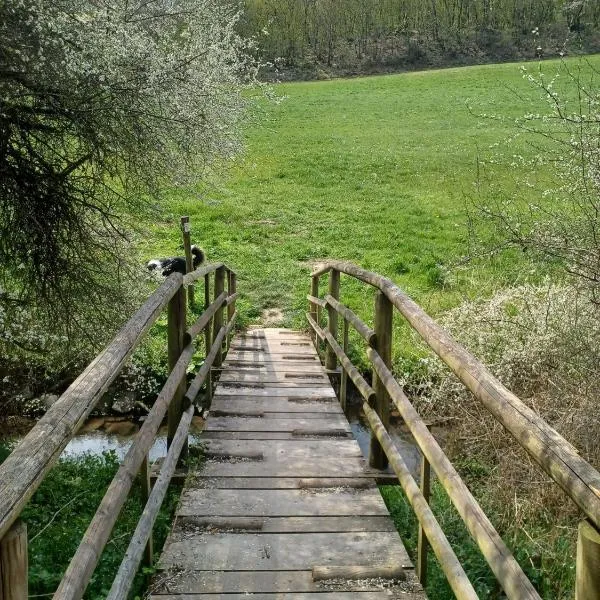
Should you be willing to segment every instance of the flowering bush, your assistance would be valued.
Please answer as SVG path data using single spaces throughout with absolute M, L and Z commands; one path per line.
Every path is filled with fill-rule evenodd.
M 99 303 L 121 282 L 126 232 L 135 223 L 126 216 L 138 215 L 150 195 L 157 196 L 163 186 L 197 180 L 216 159 L 229 158 L 239 149 L 237 127 L 244 104 L 241 93 L 245 81 L 254 79 L 254 64 L 248 57 L 249 45 L 234 32 L 238 16 L 230 4 L 203 0 L 117 0 L 108 4 L 82 0 L 8 0 L 0 5 L 0 257 L 2 263 L 0 298 L 44 298 L 43 308 L 62 308 L 65 315 L 75 298 L 83 296 Z
M 572 286 L 546 285 L 525 285 L 499 292 L 490 299 L 468 302 L 450 311 L 442 321 L 442 325 L 475 356 L 485 364 L 495 376 L 568 440 L 591 464 L 600 465 L 600 430 L 596 425 L 600 375 L 600 352 L 597 342 L 600 332 L 597 307 L 586 294 L 580 294 Z M 577 513 L 573 504 L 570 512 L 562 491 L 544 475 L 506 431 L 438 359 L 432 357 L 424 359 L 426 376 L 420 383 L 421 394 L 416 401 L 421 412 L 429 416 L 453 419 L 449 442 L 449 451 L 472 464 L 485 465 L 486 493 L 513 522 L 550 511 L 558 520 Z

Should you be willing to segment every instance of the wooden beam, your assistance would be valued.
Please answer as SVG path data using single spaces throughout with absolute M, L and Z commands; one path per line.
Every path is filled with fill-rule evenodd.
M 80 599 L 83 595 L 116 521 L 129 493 L 132 483 L 151 447 L 167 410 L 168 406 L 185 374 L 189 363 L 194 353 L 194 348 L 191 344 L 185 348 L 142 425 L 110 485 L 62 579 L 59 587 L 54 596 L 55 600 L 63 600 Z
M 600 532 L 586 520 L 579 522 L 577 549 L 576 578 L 576 600 L 597 600 L 600 596 Z
M 184 412 L 170 448 L 161 468 L 160 473 L 157 479 L 133 534 L 126 552 L 106 600 L 122 600 L 127 598 L 142 559 L 143 549 L 151 539 L 153 526 L 160 510 L 170 482 L 176 468 L 180 454 L 187 443 L 189 428 L 194 412 L 194 408 L 191 404 Z
M 496 379 L 485 366 L 459 344 L 409 297 L 389 279 L 346 262 L 330 261 L 320 267 L 319 273 L 334 269 L 356 278 L 381 290 L 431 348 L 453 371 L 464 384 L 555 482 L 570 496 L 596 527 L 600 529 L 600 473 L 579 455 L 574 447 L 530 408 Z
M 222 294 L 224 293 L 225 285 L 225 267 L 222 266 L 215 271 L 215 283 L 214 294 L 215 300 Z M 223 309 L 221 306 L 215 313 L 213 320 L 213 344 L 215 344 L 215 340 L 223 325 L 224 319 Z M 222 352 L 217 352 L 214 364 L 215 367 L 220 367 L 222 364 Z
M 376 412 L 365 402 L 362 407 L 371 428 L 377 437 L 388 458 L 391 465 L 419 521 L 423 527 L 441 567 L 456 597 L 462 600 L 478 600 L 478 597 L 439 524 L 396 447 Z M 522 596 L 523 599 L 531 596 Z
M 329 295 L 335 299 L 339 299 L 340 287 L 340 272 L 332 269 L 329 275 Z M 334 308 L 330 305 L 328 305 L 328 330 L 333 339 L 337 341 L 338 329 L 338 315 Z M 336 355 L 331 346 L 326 349 L 325 368 L 331 370 L 336 369 L 337 364 Z
M 168 323 L 167 327 L 168 339 L 168 361 L 169 369 L 172 371 L 176 365 L 184 349 L 186 328 L 186 304 L 185 289 L 182 285 L 170 301 L 168 309 Z M 186 379 L 184 373 L 181 378 L 178 386 L 168 408 L 168 418 L 167 447 L 170 447 L 171 443 L 179 424 L 183 410 L 183 399 L 186 389 Z M 183 459 L 187 454 L 187 447 L 185 447 L 181 454 Z
M 181 226 L 184 250 L 186 261 L 186 274 L 193 272 L 193 259 L 191 250 L 190 227 L 189 216 L 181 216 Z M 187 288 L 189 308 L 192 309 L 194 305 L 194 286 L 192 282 Z
M 28 600 L 28 563 L 27 530 L 26 524 L 18 518 L 13 524 L 9 530 L 0 541 L 0 600 Z
M 330 295 L 326 295 L 325 298 L 326 303 L 332 306 L 341 316 L 352 324 L 356 330 L 370 346 L 374 346 L 376 341 L 376 335 L 374 330 L 370 328 L 350 309 L 346 306 L 342 304 Z
M 211 317 L 207 323 L 204 330 L 205 334 L 205 356 L 208 356 L 211 350 L 212 342 L 212 333 L 213 317 Z M 212 372 L 209 372 L 206 379 L 206 394 L 204 402 L 206 408 L 210 408 L 212 401 L 213 393 Z M 204 305 L 205 311 L 210 307 L 210 274 L 206 274 L 204 278 L 204 295 L 205 293 Z
M 375 299 L 375 323 L 376 345 L 378 353 L 381 359 L 388 368 L 391 366 L 393 311 L 393 306 L 382 292 L 378 292 Z M 389 413 L 390 397 L 384 384 L 378 376 L 377 371 L 373 368 L 372 386 L 376 396 L 375 405 L 372 404 L 385 427 L 389 428 Z M 387 467 L 387 458 L 376 436 L 373 431 L 370 442 L 369 463 L 372 468 L 384 469 Z
M 381 358 L 373 349 L 368 349 L 367 353 L 381 382 L 385 385 L 394 403 L 412 434 L 420 450 L 427 459 L 467 528 L 505 591 L 508 598 L 540 598 L 508 548 L 460 476 L 404 393 L 401 387 Z M 432 541 L 426 532 L 430 545 Z
M 182 274 L 175 273 L 168 277 L 128 321 L 108 345 L 88 366 L 38 422 L 0 467 L 0 538 L 5 535 L 24 507 L 72 437 L 83 424 L 97 403 L 102 397 L 142 338 L 154 323 L 166 305 L 181 286 Z

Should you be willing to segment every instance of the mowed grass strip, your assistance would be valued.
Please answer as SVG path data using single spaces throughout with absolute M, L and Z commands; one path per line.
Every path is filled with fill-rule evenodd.
M 467 211 L 483 178 L 481 164 L 491 156 L 503 155 L 502 163 L 493 167 L 494 186 L 532 195 L 530 188 L 520 188 L 513 156 L 531 157 L 537 151 L 526 136 L 516 136 L 515 119 L 525 114 L 549 111 L 545 99 L 523 77 L 519 64 L 502 64 L 333 81 L 283 84 L 274 87 L 282 102 L 257 101 L 256 119 L 246 130 L 246 152 L 230 170 L 228 178 L 196 190 L 171 192 L 164 220 L 150 224 L 142 250 L 145 256 L 175 253 L 179 240 L 178 215 L 190 215 L 194 242 L 203 246 L 211 260 L 224 260 L 239 272 L 240 310 L 243 323 L 259 322 L 265 310 L 276 308 L 283 310 L 283 325 L 303 325 L 310 270 L 315 261 L 325 258 L 346 259 L 392 278 L 433 316 L 469 297 L 488 293 L 500 286 L 528 276 L 530 268 L 518 253 L 464 263 L 468 250 Z M 342 299 L 369 321 L 372 317 L 372 290 L 342 278 Z M 551 77 L 560 66 L 559 61 L 546 61 L 540 66 Z M 396 353 L 412 353 L 412 344 L 398 343 Z M 526 67 L 535 73 L 540 65 L 529 63 Z M 592 57 L 593 64 L 600 67 L 600 57 Z

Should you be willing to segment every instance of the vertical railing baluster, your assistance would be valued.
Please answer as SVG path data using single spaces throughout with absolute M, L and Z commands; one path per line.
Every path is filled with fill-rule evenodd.
M 168 304 L 168 360 L 169 370 L 172 370 L 176 364 L 183 350 L 184 344 L 184 338 L 186 330 L 186 298 L 183 283 Z M 168 423 L 167 446 L 170 447 L 183 413 L 183 401 L 186 389 L 186 380 L 184 375 L 168 407 Z M 187 458 L 187 444 L 186 442 L 180 456 L 181 460 Z
M 190 227 L 189 216 L 181 216 L 181 226 L 184 250 L 186 261 L 186 272 L 189 273 L 193 271 L 193 259 L 191 249 Z M 188 303 L 191 310 L 194 306 L 194 285 L 193 283 L 188 286 L 187 294 L 188 292 Z
M 233 271 L 228 271 L 228 295 L 232 295 L 236 293 L 237 282 L 236 281 L 236 275 Z M 227 318 L 228 324 L 232 319 L 236 308 L 235 303 L 235 299 L 227 306 Z M 233 336 L 233 332 L 230 332 L 226 342 L 227 350 L 230 348 L 231 340 Z
M 224 291 L 225 287 L 225 267 L 220 267 L 215 272 L 215 282 L 214 297 L 215 301 Z M 213 342 L 219 333 L 221 328 L 223 325 L 224 313 L 223 306 L 222 306 L 216 310 L 213 320 Z M 222 364 L 223 355 L 222 351 L 218 351 L 214 363 L 215 368 L 220 368 Z
M 142 498 L 144 507 L 149 499 L 152 488 L 151 485 L 151 477 L 149 457 L 146 455 L 140 469 L 140 474 L 142 493 Z M 153 563 L 153 536 L 151 531 L 149 538 L 145 548 L 144 557 L 144 564 L 149 567 L 152 567 Z
M 346 412 L 347 406 L 347 380 L 348 376 L 346 370 L 342 368 L 341 374 L 340 387 L 340 403 L 342 408 L 344 412 Z M 348 355 L 349 337 L 349 324 L 348 320 L 344 317 L 343 324 L 343 348 L 344 354 Z
M 422 586 L 425 587 L 427 580 L 427 561 L 429 544 L 423 528 L 419 523 L 418 530 L 417 563 L 417 575 Z M 428 504 L 430 501 L 430 463 L 421 451 L 420 476 L 420 490 Z
M 208 409 L 210 408 L 212 402 L 213 388 L 212 370 L 207 374 L 206 385 L 206 394 L 203 408 Z M 213 319 L 211 319 L 205 329 L 205 356 L 208 356 L 212 346 L 212 331 Z M 204 301 L 204 307 L 206 311 L 210 305 L 210 273 L 204 276 L 204 292 L 205 296 Z
M 577 547 L 576 572 L 576 592 L 575 596 L 576 600 L 598 600 L 600 597 L 600 531 L 594 527 L 589 520 L 584 520 L 579 523 Z
M 320 325 L 320 315 L 319 306 L 309 301 L 309 307 L 308 307 L 310 316 L 314 319 L 316 323 Z M 320 276 L 312 276 L 311 280 L 311 284 L 310 295 L 318 299 L 319 293 L 319 284 Z M 314 344 L 318 353 L 319 349 L 319 339 L 315 331 L 312 334 Z
M 340 272 L 334 269 L 332 269 L 329 274 L 329 293 L 334 299 L 339 300 L 340 284 Z M 328 326 L 329 332 L 337 341 L 338 331 L 338 317 L 337 312 L 333 307 L 328 305 L 327 309 L 328 315 Z M 337 364 L 337 358 L 335 353 L 331 347 L 327 344 L 325 362 L 325 368 L 331 371 L 335 371 Z
M 392 333 L 393 311 L 393 306 L 387 297 L 380 291 L 376 293 L 375 306 L 374 328 L 376 336 L 375 349 L 387 367 L 391 368 Z M 373 368 L 372 385 L 376 395 L 375 409 L 386 429 L 389 429 L 389 413 L 390 397 L 384 384 Z M 387 468 L 388 460 L 381 446 L 374 433 L 371 433 L 369 463 L 373 468 L 382 469 Z
M 28 563 L 27 530 L 26 524 L 21 519 L 17 519 L 5 535 L 0 541 L 0 600 L 28 600 Z

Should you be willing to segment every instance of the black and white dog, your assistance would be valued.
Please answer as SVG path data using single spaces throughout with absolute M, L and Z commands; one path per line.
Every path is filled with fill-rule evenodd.
M 166 277 L 175 272 L 178 272 L 185 275 L 186 273 L 186 261 L 185 257 L 171 257 L 167 258 L 156 258 L 149 261 L 146 266 L 150 271 L 161 270 L 161 274 Z M 192 245 L 191 250 L 193 262 L 193 269 L 195 269 L 201 265 L 205 259 L 205 255 L 202 249 L 198 248 L 196 245 Z

